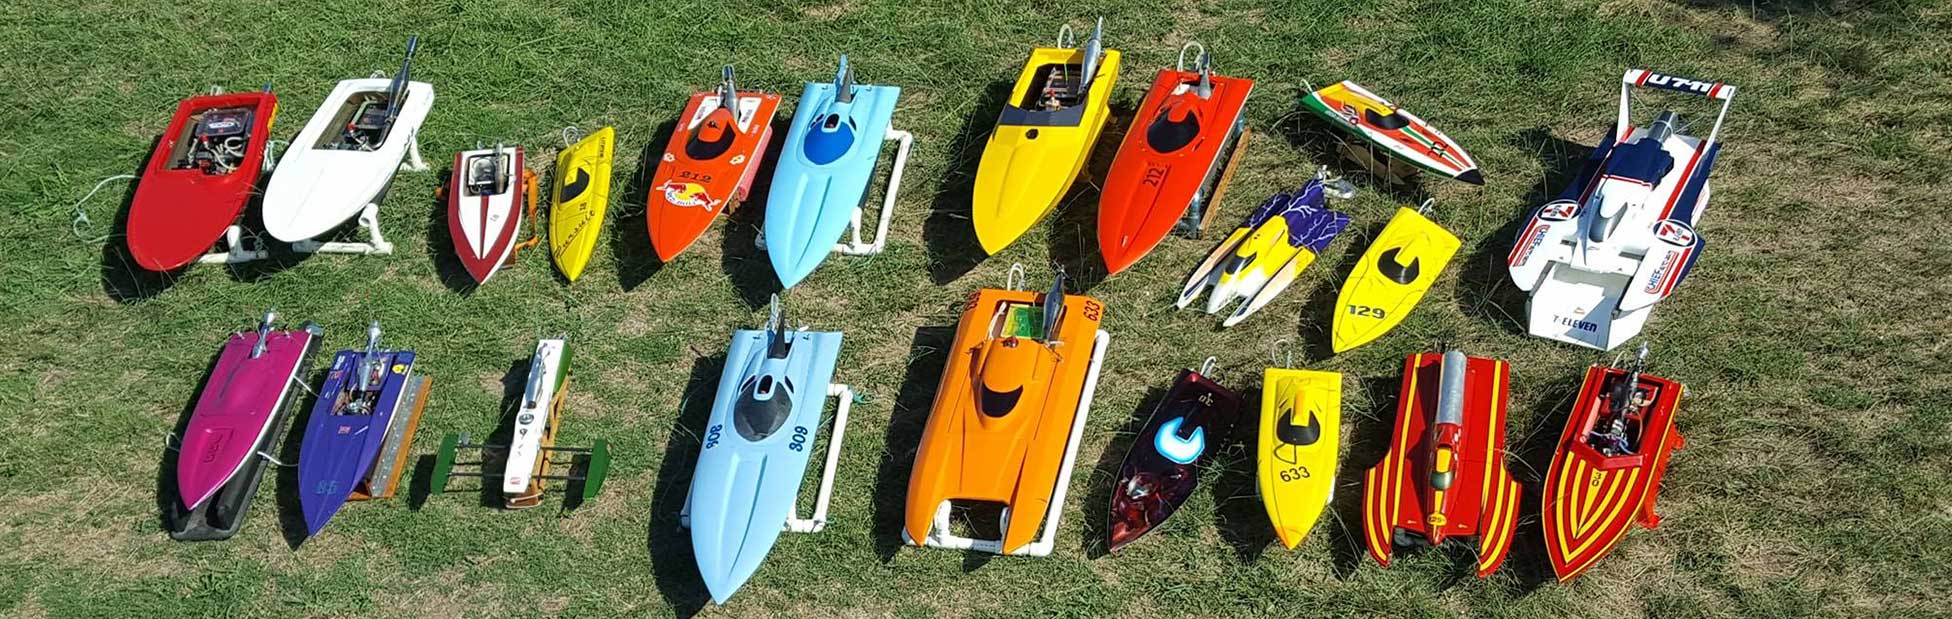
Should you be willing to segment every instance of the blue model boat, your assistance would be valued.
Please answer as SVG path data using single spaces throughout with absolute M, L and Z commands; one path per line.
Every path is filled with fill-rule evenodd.
M 681 520 L 689 528 L 698 567 L 714 601 L 722 604 L 755 573 L 783 530 L 806 533 L 823 530 L 852 393 L 847 386 L 831 384 L 843 334 L 787 329 L 774 298 L 774 313 L 766 329 L 735 331 Z M 822 410 L 829 395 L 839 399 L 814 513 L 808 520 L 797 517 L 795 504 L 821 423 Z
M 380 329 L 377 320 L 370 326 L 367 346 L 362 350 L 339 350 L 312 412 L 302 441 L 298 467 L 299 497 L 308 537 L 316 536 L 330 519 L 355 492 L 382 494 L 368 484 L 369 479 L 379 478 L 381 485 L 390 485 L 398 474 L 373 475 L 390 438 L 397 444 L 404 436 L 403 428 L 423 395 L 422 382 L 413 380 L 414 352 L 379 349 Z M 395 459 L 387 458 L 384 465 L 393 465 Z
M 913 135 L 890 126 L 900 87 L 854 84 L 844 55 L 834 83 L 807 83 L 778 161 L 768 198 L 761 244 L 766 249 L 783 288 L 790 288 L 811 273 L 831 251 L 860 256 L 881 252 Z M 899 142 L 873 241 L 862 241 L 862 207 L 884 140 Z M 850 242 L 840 242 L 843 235 L 851 230 Z

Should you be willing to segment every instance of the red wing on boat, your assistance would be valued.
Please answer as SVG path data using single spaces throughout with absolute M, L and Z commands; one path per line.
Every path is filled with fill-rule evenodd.
M 654 249 L 662 261 L 668 262 L 692 244 L 708 228 L 719 213 L 745 199 L 772 135 L 770 124 L 780 102 L 777 94 L 722 88 L 716 91 L 696 93 L 689 99 L 651 181 L 647 207 L 647 224 Z M 736 92 L 737 105 L 728 107 L 721 104 L 726 91 Z
M 171 271 L 189 264 L 211 248 L 244 209 L 261 172 L 266 145 L 277 108 L 277 97 L 268 91 L 192 97 L 181 102 L 143 170 L 130 207 L 127 225 L 127 240 L 132 257 L 141 267 L 154 271 Z
M 1118 151 L 1101 192 L 1098 229 L 1100 245 L 1109 272 L 1115 274 L 1139 260 L 1179 225 L 1191 206 L 1199 223 L 1190 228 L 1196 231 L 1203 226 L 1204 214 L 1216 207 L 1230 159 L 1245 131 L 1243 107 L 1254 85 L 1252 80 L 1205 74 L 1210 85 L 1203 94 L 1201 72 L 1164 70 L 1158 73 Z
M 1684 387 L 1670 380 L 1614 367 L 1592 366 L 1588 372 L 1546 476 L 1542 520 L 1548 554 L 1558 579 L 1563 582 L 1578 576 L 1613 549 L 1636 523 L 1652 529 L 1661 521 L 1653 507 L 1669 457 L 1685 443 L 1673 421 Z
M 1372 557 L 1386 567 L 1398 538 L 1438 545 L 1449 538 L 1477 537 L 1477 573 L 1481 578 L 1496 570 L 1510 550 L 1520 499 L 1520 485 L 1511 479 L 1504 463 L 1504 435 L 1510 367 L 1504 361 L 1466 356 L 1453 350 L 1444 354 L 1416 353 L 1407 360 L 1391 446 L 1381 462 L 1367 472 L 1364 491 L 1364 540 Z

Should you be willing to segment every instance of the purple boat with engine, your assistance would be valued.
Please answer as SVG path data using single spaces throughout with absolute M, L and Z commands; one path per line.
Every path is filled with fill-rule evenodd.
M 349 498 L 358 493 L 371 493 L 375 479 L 382 485 L 395 476 L 380 470 L 394 464 L 397 455 L 412 423 L 412 414 L 424 400 L 424 381 L 414 380 L 414 351 L 380 349 L 381 324 L 375 320 L 369 328 L 365 349 L 338 351 L 310 416 L 302 441 L 298 466 L 299 498 L 308 537 L 316 536 Z

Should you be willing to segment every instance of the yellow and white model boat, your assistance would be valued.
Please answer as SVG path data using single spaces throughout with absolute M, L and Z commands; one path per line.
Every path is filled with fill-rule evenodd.
M 1339 450 L 1341 385 L 1340 373 L 1269 367 L 1264 374 L 1257 454 L 1259 490 L 1275 532 L 1285 547 L 1296 548 L 1314 526 L 1332 498 Z
M 605 127 L 582 139 L 559 154 L 555 171 L 556 178 L 552 192 L 552 208 L 549 220 L 549 245 L 556 265 L 567 280 L 574 282 L 582 274 L 594 251 L 604 220 L 610 191 L 615 132 L 612 127 Z
M 1019 238 L 1054 208 L 1083 169 L 1109 115 L 1108 101 L 1120 66 L 1120 52 L 1102 48 L 1102 17 L 1090 38 L 1080 47 L 1075 47 L 1068 26 L 1060 31 L 1058 48 L 1035 48 L 1019 76 L 984 150 L 972 192 L 972 220 L 979 241 L 986 254 L 994 254 Z

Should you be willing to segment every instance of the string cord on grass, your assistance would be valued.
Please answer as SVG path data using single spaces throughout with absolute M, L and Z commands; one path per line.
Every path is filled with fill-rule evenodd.
M 104 178 L 95 185 L 92 189 L 73 205 L 74 217 L 71 223 L 71 232 L 76 238 L 91 243 L 98 243 L 106 241 L 112 234 L 106 234 L 96 237 L 90 238 L 82 232 L 82 227 L 93 225 L 83 206 L 108 184 L 115 181 L 136 179 L 138 175 L 130 174 L 121 174 Z

